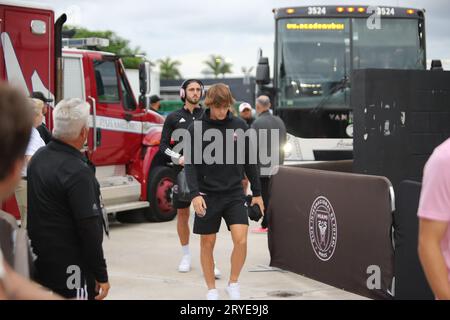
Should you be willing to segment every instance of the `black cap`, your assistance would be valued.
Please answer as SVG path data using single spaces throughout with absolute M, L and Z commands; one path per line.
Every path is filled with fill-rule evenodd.
M 157 95 L 153 95 L 151 96 L 150 97 L 150 103 L 152 104 L 162 100 L 164 99 L 162 99 Z
M 37 92 L 33 92 L 32 94 L 32 98 L 35 98 L 40 100 L 44 102 L 44 103 L 48 103 L 53 102 L 53 99 L 52 99 L 45 97 L 45 96 L 42 92 L 38 91 Z

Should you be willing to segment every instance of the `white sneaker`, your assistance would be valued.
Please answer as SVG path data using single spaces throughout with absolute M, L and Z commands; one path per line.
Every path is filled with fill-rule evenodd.
M 190 255 L 183 255 L 183 256 L 178 268 L 178 271 L 184 273 L 189 272 L 191 268 L 191 259 Z
M 207 297 L 206 295 L 207 300 L 219 300 L 219 293 L 217 289 L 210 289 L 212 290 L 208 290 Z
M 232 283 L 227 286 L 226 291 L 228 294 L 231 300 L 240 300 L 240 288 L 239 283 Z
M 221 278 L 221 272 L 216 266 L 215 264 L 214 267 L 214 271 L 215 279 L 217 279 L 217 280 Z

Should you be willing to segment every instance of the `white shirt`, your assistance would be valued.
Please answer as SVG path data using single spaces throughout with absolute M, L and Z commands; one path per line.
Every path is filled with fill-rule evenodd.
M 33 156 L 37 150 L 44 146 L 45 146 L 45 144 L 36 128 L 33 127 L 32 130 L 30 138 L 25 154 L 25 156 Z M 26 177 L 27 173 L 27 166 L 26 164 L 22 170 L 22 177 Z

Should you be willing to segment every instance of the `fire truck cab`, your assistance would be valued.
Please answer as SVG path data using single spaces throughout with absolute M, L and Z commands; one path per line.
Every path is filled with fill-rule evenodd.
M 96 167 L 96 175 L 101 187 L 101 194 L 108 213 L 117 213 L 118 221 L 125 221 L 142 213 L 148 221 L 167 221 L 173 219 L 176 213 L 171 203 L 171 193 L 175 178 L 165 156 L 159 153 L 159 144 L 164 118 L 148 108 L 148 96 L 150 92 L 150 70 L 148 61 L 140 67 L 141 95 L 139 102 L 135 99 L 120 57 L 106 52 L 68 48 L 62 49 L 62 25 L 67 17 L 61 16 L 54 24 L 54 13 L 50 8 L 12 4 L 1 2 L 0 7 L 1 48 L 0 53 L 0 74 L 2 79 L 22 88 L 27 95 L 39 90 L 57 102 L 62 99 L 71 98 L 79 98 L 90 104 L 91 108 L 89 137 L 86 146 L 86 154 Z M 3 209 L 17 216 L 17 209 L 14 198 L 3 204 Z M 48 128 L 52 130 L 52 107 L 45 118 Z

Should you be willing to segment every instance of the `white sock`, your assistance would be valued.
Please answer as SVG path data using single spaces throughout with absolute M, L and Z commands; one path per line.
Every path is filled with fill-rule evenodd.
M 190 245 L 186 245 L 182 246 L 183 255 L 190 255 L 189 246 Z

